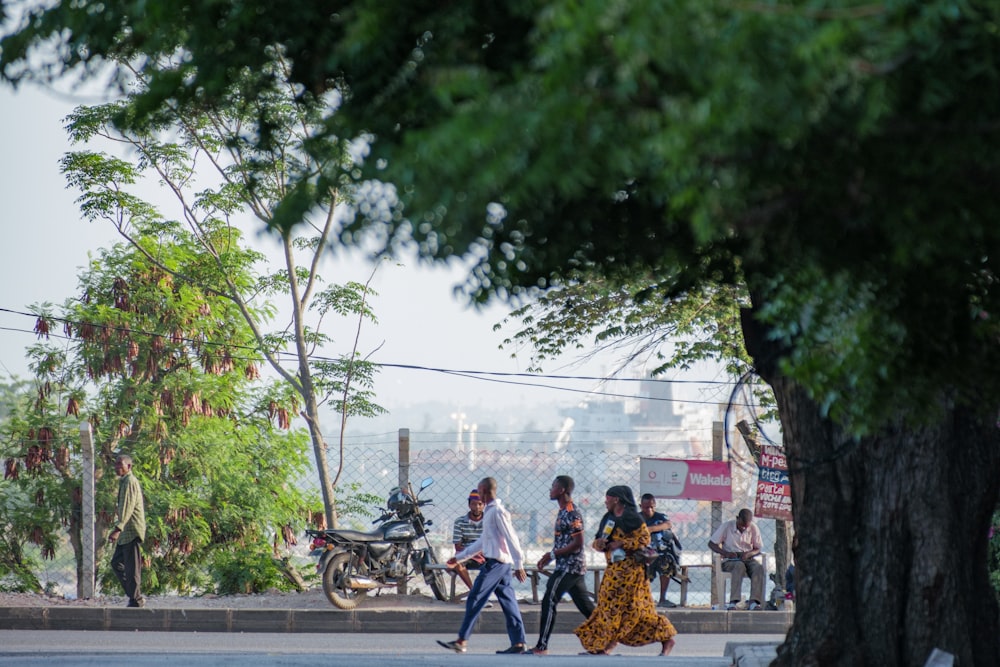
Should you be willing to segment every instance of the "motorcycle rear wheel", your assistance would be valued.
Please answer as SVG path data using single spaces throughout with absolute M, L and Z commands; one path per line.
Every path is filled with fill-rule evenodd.
M 364 589 L 353 589 L 346 585 L 346 577 L 352 554 L 345 552 L 333 556 L 324 570 L 322 577 L 322 583 L 324 592 L 331 603 L 340 609 L 349 610 L 355 609 L 367 595 L 368 591 Z M 354 574 L 366 574 L 366 568 L 362 566 L 353 569 Z

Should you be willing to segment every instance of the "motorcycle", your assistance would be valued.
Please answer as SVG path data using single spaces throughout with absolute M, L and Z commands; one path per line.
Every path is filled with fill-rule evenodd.
M 426 478 L 422 482 L 416 495 L 409 486 L 406 490 L 396 488 L 391 491 L 387 500 L 387 507 L 372 524 L 381 524 L 372 532 L 339 529 L 307 530 L 306 534 L 314 539 L 311 555 L 318 557 L 317 570 L 320 575 L 324 592 L 334 606 L 347 610 L 356 608 L 371 590 L 396 587 L 418 573 L 422 575 L 437 600 L 447 600 L 444 572 L 427 567 L 438 562 L 434 550 L 427 537 L 427 530 L 433 523 L 424 517 L 421 508 L 432 503 L 430 499 L 420 500 L 419 494 L 433 483 L 433 478 Z

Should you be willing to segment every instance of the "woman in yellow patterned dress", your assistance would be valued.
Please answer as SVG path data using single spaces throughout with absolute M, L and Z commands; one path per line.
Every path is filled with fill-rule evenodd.
M 614 486 L 607 491 L 605 502 L 608 511 L 601 520 L 592 548 L 605 553 L 608 565 L 598 595 L 596 608 L 589 618 L 574 631 L 588 654 L 606 655 L 618 642 L 630 646 L 640 646 L 657 642 L 661 643 L 661 655 L 668 655 L 674 645 L 675 630 L 670 621 L 658 614 L 650 592 L 645 565 L 631 555 L 650 543 L 650 534 L 637 509 L 631 489 L 627 486 Z

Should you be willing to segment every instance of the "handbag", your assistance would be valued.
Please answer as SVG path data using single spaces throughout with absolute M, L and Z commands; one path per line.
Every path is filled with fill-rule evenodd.
M 632 552 L 633 559 L 642 564 L 647 566 L 655 562 L 660 555 L 656 549 L 650 545 L 648 545 Z

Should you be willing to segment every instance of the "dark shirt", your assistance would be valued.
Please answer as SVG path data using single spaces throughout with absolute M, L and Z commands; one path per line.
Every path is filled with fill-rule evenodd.
M 654 512 L 651 517 L 647 518 L 643 515 L 643 518 L 647 527 L 664 523 L 669 520 L 665 514 L 658 512 Z M 651 539 L 651 544 L 654 548 L 659 547 L 663 531 L 650 531 Z
M 583 533 L 583 519 L 581 514 L 575 507 L 573 503 L 569 502 L 565 509 L 560 509 L 556 517 L 553 549 L 560 549 L 571 544 L 575 535 Z M 555 561 L 554 569 L 574 574 L 583 574 L 585 570 L 585 560 L 582 547 L 571 554 L 559 554 Z

